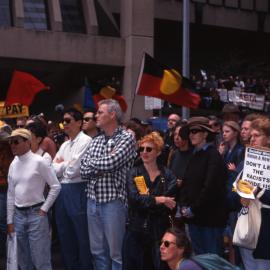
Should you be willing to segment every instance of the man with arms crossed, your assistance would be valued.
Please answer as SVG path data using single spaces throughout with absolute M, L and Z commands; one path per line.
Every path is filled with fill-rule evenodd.
M 110 99 L 99 101 L 99 107 L 96 115 L 97 121 L 97 125 L 102 131 L 98 137 L 94 138 L 81 162 L 81 174 L 83 179 L 88 179 L 87 194 L 88 199 L 87 208 L 88 224 L 91 250 L 94 260 L 94 265 L 96 270 L 122 270 L 122 258 L 121 253 L 123 238 L 125 231 L 127 207 L 126 175 L 132 166 L 136 154 L 135 149 L 135 142 L 131 134 L 119 127 L 122 111 L 117 101 Z
M 63 123 L 65 132 L 69 136 L 69 140 L 62 144 L 53 161 L 53 165 L 62 187 L 61 191 L 55 205 L 55 212 L 56 222 L 62 255 L 64 263 L 65 269 L 70 270 L 92 270 L 91 257 L 88 235 L 87 218 L 86 208 L 87 204 L 87 200 L 85 192 L 86 186 L 86 181 L 81 178 L 80 173 L 80 165 L 81 159 L 85 152 L 91 140 L 89 136 L 85 135 L 81 130 L 82 120 L 82 113 L 74 108 L 70 108 L 64 112 Z

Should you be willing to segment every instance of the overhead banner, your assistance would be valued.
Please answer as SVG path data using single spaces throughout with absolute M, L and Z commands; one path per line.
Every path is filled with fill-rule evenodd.
M 23 105 L 18 103 L 6 106 L 5 105 L 4 107 L 5 103 L 4 101 L 0 101 L 0 118 L 16 118 L 18 117 L 29 116 L 29 110 L 28 106 Z

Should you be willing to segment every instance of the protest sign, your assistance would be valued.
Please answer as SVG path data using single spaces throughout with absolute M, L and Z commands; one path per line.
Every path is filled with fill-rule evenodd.
M 145 110 L 161 109 L 162 107 L 162 100 L 158 98 L 151 97 L 145 96 Z
M 269 150 L 253 148 L 254 147 L 247 147 L 246 150 L 245 154 L 244 167 L 243 172 L 242 179 L 248 182 L 255 187 L 258 186 L 261 188 L 270 189 L 270 152 Z
M 6 106 L 5 105 L 4 101 L 0 101 L 0 118 L 14 118 L 26 116 L 29 116 L 29 111 L 28 106 L 25 106 L 21 104 L 18 104 L 18 103 Z
M 232 91 L 228 91 L 228 100 L 236 105 L 249 108 L 252 109 L 258 110 L 262 110 L 264 109 L 265 97 L 264 95 L 257 95 L 254 93 L 242 92 L 238 90 L 230 90 Z
M 219 94 L 220 100 L 223 102 L 228 102 L 228 90 L 226 89 L 217 89 L 217 91 Z

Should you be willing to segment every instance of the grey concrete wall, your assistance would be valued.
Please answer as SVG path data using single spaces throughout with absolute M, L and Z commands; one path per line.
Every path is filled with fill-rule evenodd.
M 195 21 L 195 4 L 197 3 L 202 5 L 202 18 L 203 16 L 202 24 L 222 27 L 226 27 L 244 30 L 257 31 L 258 29 L 258 16 L 259 12 L 265 13 L 265 24 L 264 31 L 269 33 L 270 25 L 269 26 L 270 16 L 270 10 L 268 9 L 268 5 L 267 0 L 256 0 L 254 3 L 254 0 L 228 0 L 224 1 L 216 0 L 195 0 L 191 2 L 190 9 L 190 20 L 193 24 Z M 182 2 L 174 0 L 155 0 L 155 18 L 161 19 L 178 21 L 182 21 Z
M 62 17 L 61 13 L 60 4 L 59 0 L 50 0 L 46 3 L 48 3 L 48 7 L 49 19 L 52 32 L 53 31 L 62 31 Z
M 59 32 L 45 31 L 27 30 L 20 28 L 0 28 L 0 36 L 1 40 L 0 45 L 0 57 L 4 57 L 41 60 L 67 62 L 105 65 L 118 66 L 124 66 L 124 62 L 125 43 L 124 39 L 118 38 L 97 36 L 93 36 L 82 34 L 78 34 Z

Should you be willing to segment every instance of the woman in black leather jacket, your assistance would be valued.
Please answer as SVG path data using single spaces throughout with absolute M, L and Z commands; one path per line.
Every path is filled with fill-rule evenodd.
M 157 158 L 161 153 L 164 143 L 160 135 L 156 132 L 152 132 L 142 138 L 139 142 L 139 152 L 142 163 L 131 170 L 128 179 L 129 209 L 129 221 L 124 241 L 123 250 L 123 269 L 127 270 L 160 269 L 159 247 L 158 243 L 166 230 L 170 225 L 170 220 L 171 210 L 175 207 L 176 179 L 172 172 L 166 168 L 157 164 Z

